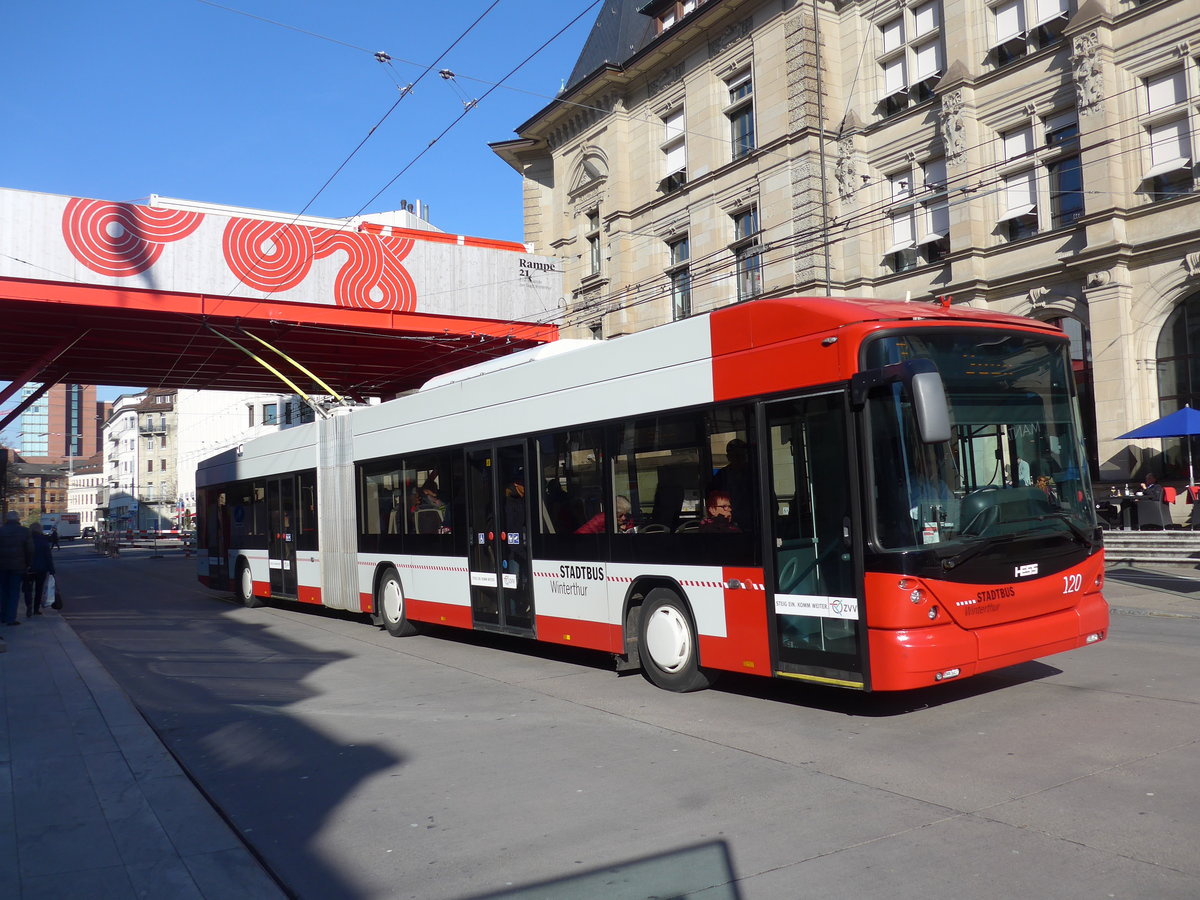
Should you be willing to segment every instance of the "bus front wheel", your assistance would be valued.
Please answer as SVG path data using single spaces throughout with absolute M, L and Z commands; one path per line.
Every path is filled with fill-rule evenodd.
M 657 587 L 649 592 L 642 607 L 639 624 L 639 653 L 645 675 L 658 687 L 675 692 L 690 692 L 708 688 L 716 679 L 716 674 L 700 668 L 698 661 L 698 643 L 695 629 L 683 601 L 672 591 Z
M 380 579 L 375 598 L 376 619 L 391 636 L 409 636 L 417 633 L 417 628 L 406 618 L 404 593 L 397 574 L 394 570 L 390 570 Z
M 253 593 L 253 580 L 249 565 L 244 559 L 238 562 L 237 570 L 236 585 L 238 599 L 246 608 L 259 608 L 264 606 L 264 601 Z

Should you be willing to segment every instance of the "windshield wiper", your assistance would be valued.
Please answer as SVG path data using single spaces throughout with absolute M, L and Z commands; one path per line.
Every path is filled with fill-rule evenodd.
M 1037 521 L 1044 521 L 1050 519 L 1058 520 L 1064 522 L 1073 534 L 1078 538 L 1080 542 L 1090 550 L 1093 546 L 1093 539 L 1082 529 L 1075 523 L 1067 513 L 1059 511 L 1051 513 L 1044 514 L 1037 517 Z
M 976 539 L 978 541 L 957 554 L 943 559 L 941 563 L 944 570 L 948 571 L 958 566 L 977 555 L 985 549 L 1004 543 L 1012 542 L 1018 536 L 1010 533 L 991 537 L 985 537 L 981 536 Z

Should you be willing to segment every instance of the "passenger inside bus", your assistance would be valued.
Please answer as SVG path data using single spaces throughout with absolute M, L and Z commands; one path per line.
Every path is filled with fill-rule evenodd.
M 617 518 L 616 529 L 617 533 L 631 533 L 636 531 L 632 514 L 632 507 L 629 498 L 619 494 L 615 499 L 615 506 Z M 586 523 L 575 530 L 575 534 L 597 534 L 604 533 L 607 528 L 606 512 L 602 509 Z
M 731 498 L 727 492 L 720 490 L 709 491 L 706 501 L 707 517 L 700 521 L 698 531 L 708 533 L 737 533 L 741 531 L 733 518 L 733 506 Z
M 410 510 L 413 523 L 413 533 L 424 534 L 450 533 L 446 505 L 438 495 L 436 483 L 428 479 L 415 494 L 417 500 Z

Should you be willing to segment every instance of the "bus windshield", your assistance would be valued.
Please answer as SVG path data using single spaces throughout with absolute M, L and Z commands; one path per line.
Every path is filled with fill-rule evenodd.
M 1029 334 L 984 330 L 933 329 L 880 336 L 866 346 L 864 364 L 870 369 L 922 358 L 934 362 L 944 383 L 952 429 L 950 441 L 923 443 L 917 430 L 911 399 L 903 385 L 895 382 L 872 390 L 866 403 L 875 538 L 881 547 L 894 550 L 926 548 L 934 544 L 964 545 L 995 537 L 1066 533 L 1090 543 L 1095 526 L 1094 506 L 1082 450 L 1067 343 Z

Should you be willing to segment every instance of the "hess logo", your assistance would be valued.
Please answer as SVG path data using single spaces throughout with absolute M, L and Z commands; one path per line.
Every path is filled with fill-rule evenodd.
M 1030 564 L 1019 565 L 1015 567 L 1014 577 L 1024 577 L 1038 574 L 1038 564 L 1034 563 Z

